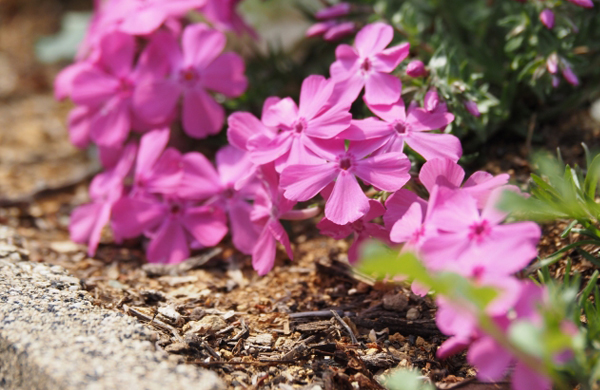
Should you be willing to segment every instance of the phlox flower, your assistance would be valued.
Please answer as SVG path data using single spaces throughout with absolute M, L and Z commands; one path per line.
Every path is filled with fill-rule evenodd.
M 236 11 L 236 7 L 242 0 L 206 0 L 205 5 L 200 8 L 200 10 L 207 19 L 218 29 L 227 31 L 232 30 L 239 34 L 247 33 L 253 37 L 257 37 L 256 33 L 252 27 L 248 26 Z
M 255 169 L 247 153 L 232 146 L 225 146 L 216 153 L 216 160 L 217 170 L 202 154 L 195 152 L 188 153 L 183 157 L 184 175 L 177 195 L 187 199 L 206 200 L 205 205 L 216 205 L 221 208 L 227 213 L 231 230 L 233 244 L 237 249 L 246 254 L 250 254 L 258 238 L 258 233 L 256 227 L 250 220 L 250 213 L 252 208 L 249 202 L 254 199 L 257 188 L 256 183 L 250 182 L 236 189 L 236 184 L 247 175 L 249 170 Z
M 133 35 L 144 35 L 152 33 L 170 18 L 180 18 L 192 10 L 203 6 L 207 0 L 109 0 L 102 8 L 101 21 L 98 23 L 105 28 L 109 28 L 114 25 L 120 31 Z
M 454 115 L 440 109 L 433 109 L 431 112 L 423 108 L 413 107 L 406 108 L 401 97 L 393 105 L 383 106 L 370 106 L 371 110 L 383 121 L 372 118 L 361 120 L 353 120 L 351 126 L 342 135 L 345 139 L 356 140 L 376 140 L 380 143 L 382 152 L 403 152 L 404 142 L 427 160 L 438 157 L 445 158 L 456 161 L 462 156 L 462 148 L 459 139 L 452 134 L 445 134 L 429 133 L 429 131 L 445 127 L 454 120 Z M 431 94 L 428 100 L 434 98 Z M 427 106 L 432 107 L 431 101 Z
M 334 84 L 332 80 L 328 80 L 321 76 L 313 76 L 306 78 L 302 84 L 300 95 L 300 101 L 298 106 L 291 98 L 285 98 L 272 105 L 263 113 L 262 122 L 267 128 L 276 128 L 280 131 L 274 137 L 269 131 L 263 131 L 249 138 L 246 144 L 253 162 L 260 165 L 275 161 L 277 172 L 282 171 L 287 165 L 302 164 L 316 164 L 324 161 L 318 154 L 320 150 L 327 147 L 325 144 L 348 127 L 352 117 L 345 104 L 331 104 L 330 100 L 334 95 Z
M 311 218 L 315 216 L 320 212 L 319 208 L 300 210 L 292 210 L 296 202 L 285 198 L 279 186 L 279 175 L 275 169 L 274 164 L 270 163 L 260 167 L 258 175 L 261 185 L 257 191 L 250 219 L 260 228 L 260 233 L 252 252 L 252 265 L 259 275 L 265 275 L 273 268 L 275 259 L 277 241 L 283 245 L 289 258 L 293 261 L 293 255 L 288 235 L 279 221 L 280 219 L 299 220 Z
M 366 26 L 357 33 L 354 47 L 344 44 L 340 45 L 336 50 L 336 60 L 330 67 L 331 76 L 334 81 L 344 85 L 345 93 L 354 101 L 364 86 L 365 90 L 364 100 L 369 105 L 378 105 L 393 104 L 399 100 L 401 92 L 401 84 L 400 79 L 390 74 L 409 54 L 409 43 L 386 48 L 392 41 L 394 34 L 393 28 L 385 23 L 377 22 Z
M 77 123 L 78 129 L 75 138 L 77 143 L 81 146 L 87 142 L 88 138 L 102 147 L 119 148 L 125 141 L 132 127 L 142 130 L 148 127 L 140 118 L 133 107 L 132 98 L 136 87 L 150 78 L 162 64 L 162 60 L 155 51 L 156 46 L 151 42 L 142 54 L 134 68 L 135 46 L 135 40 L 132 36 L 119 32 L 113 32 L 103 37 L 99 48 L 101 55 L 96 63 L 75 69 L 70 85 L 59 94 L 70 92 L 72 98 L 75 103 L 86 108 L 77 108 L 71 121 Z
M 227 229 L 225 213 L 218 207 L 213 205 L 205 206 L 197 206 L 192 202 L 172 197 L 168 198 L 162 198 L 155 196 L 147 195 L 143 196 L 122 198 L 114 204 L 113 209 L 112 227 L 116 237 L 123 239 L 136 237 L 143 234 L 150 238 L 150 243 L 147 250 L 148 261 L 154 263 L 178 263 L 190 257 L 190 243 L 196 242 L 205 247 L 211 247 L 217 245 L 227 233 Z
M 438 349 L 437 356 L 442 358 L 458 352 L 468 347 L 467 359 L 477 370 L 479 379 L 486 382 L 494 382 L 502 379 L 510 367 L 515 366 L 511 376 L 512 388 L 516 390 L 551 390 L 551 382 L 550 378 L 536 371 L 517 359 L 512 353 L 490 336 L 480 329 L 474 316 L 443 300 L 437 300 L 440 307 L 436 318 L 436 322 L 443 333 L 452 336 Z M 498 311 L 492 318 L 495 324 L 501 331 L 506 332 L 515 321 L 527 321 L 541 327 L 541 317 L 538 310 L 546 300 L 546 290 L 530 281 L 518 281 L 514 280 L 513 291 L 518 291 L 511 303 L 505 306 L 503 312 Z M 509 317 L 508 312 L 512 313 Z
M 323 219 L 316 225 L 321 233 L 332 237 L 335 239 L 340 240 L 352 235 L 354 239 L 348 251 L 348 261 L 352 264 L 356 263 L 359 258 L 359 251 L 361 243 L 370 238 L 374 238 L 384 242 L 388 242 L 388 232 L 384 227 L 376 223 L 370 222 L 374 219 L 380 217 L 384 214 L 385 209 L 379 201 L 371 199 L 369 201 L 369 211 L 361 218 L 355 221 L 342 226 L 334 223 L 326 218 Z
M 476 199 L 463 189 L 452 190 L 448 188 L 440 188 L 439 201 L 435 204 L 436 209 L 431 219 L 431 223 L 438 228 L 438 235 L 426 240 L 420 248 L 426 266 L 434 270 L 445 270 L 458 273 L 467 277 L 482 277 L 482 275 L 494 275 L 498 278 L 509 275 L 522 269 L 537 255 L 537 244 L 541 235 L 541 231 L 538 225 L 532 222 L 520 222 L 508 224 L 501 224 L 507 214 L 496 209 L 496 203 L 504 188 L 498 188 L 493 191 L 483 209 L 480 212 Z
M 215 101 L 207 91 L 214 91 L 229 97 L 236 97 L 243 93 L 247 86 L 247 80 L 244 74 L 245 66 L 241 56 L 231 52 L 222 53 L 226 44 L 226 38 L 223 33 L 200 23 L 188 26 L 183 32 L 181 49 L 174 36 L 165 33 L 160 43 L 163 54 L 170 62 L 169 77 L 153 80 L 140 86 L 135 92 L 134 103 L 139 113 L 150 123 L 162 123 L 172 115 L 181 96 L 183 96 L 182 107 L 182 121 L 184 130 L 189 137 L 202 138 L 218 133 L 223 125 L 225 114 L 223 107 Z
M 101 173 L 95 177 L 90 186 L 89 192 L 92 202 L 78 207 L 72 212 L 69 227 L 70 237 L 75 243 L 88 243 L 88 256 L 93 256 L 98 246 L 104 226 L 109 222 L 113 205 L 123 196 L 123 181 L 130 171 L 133 165 L 136 154 L 137 148 L 136 144 L 128 144 L 125 148 L 117 164 L 111 169 Z
M 325 205 L 325 217 L 337 225 L 345 225 L 355 221 L 364 216 L 370 209 L 369 200 L 361 188 L 356 178 L 361 178 L 364 182 L 386 191 L 392 192 L 401 188 L 409 179 L 410 162 L 403 153 L 393 152 L 369 156 L 373 150 L 373 144 L 369 142 L 352 142 L 346 151 L 343 141 L 335 140 L 327 144 L 327 149 L 319 150 L 323 163 L 311 165 L 300 164 L 287 166 L 282 173 L 280 184 L 286 198 L 296 201 L 305 201 L 314 197 L 331 183 L 335 182 L 333 189 Z

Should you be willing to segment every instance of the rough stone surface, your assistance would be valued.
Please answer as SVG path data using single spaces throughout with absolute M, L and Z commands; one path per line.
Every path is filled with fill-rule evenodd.
M 94 306 L 88 293 L 82 290 L 79 280 L 69 275 L 60 267 L 25 261 L 27 255 L 18 236 L 8 228 L 0 226 L 0 389 L 202 389 L 211 390 L 223 389 L 224 385 L 214 373 L 189 365 L 179 365 L 166 358 L 165 352 L 158 352 L 152 342 L 153 331 L 133 318 Z

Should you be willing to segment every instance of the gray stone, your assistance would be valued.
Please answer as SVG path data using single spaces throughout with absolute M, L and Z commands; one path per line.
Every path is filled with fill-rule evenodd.
M 212 372 L 190 365 L 180 364 L 167 358 L 166 353 L 156 350 L 153 341 L 154 331 L 131 317 L 94 306 L 92 296 L 79 288 L 79 281 L 66 273 L 63 268 L 12 260 L 9 253 L 0 253 L 0 389 L 82 389 L 91 390 L 114 389 L 189 389 L 216 390 L 225 388 L 223 382 Z M 6 230 L 0 227 L 0 247 L 3 252 L 19 240 L 6 238 Z M 17 248 L 14 253 L 27 254 L 22 248 Z
M 397 311 L 401 311 L 405 310 L 408 305 L 408 298 L 404 293 L 400 292 L 396 294 L 388 294 L 384 295 L 383 300 L 383 305 L 385 309 L 390 310 Z

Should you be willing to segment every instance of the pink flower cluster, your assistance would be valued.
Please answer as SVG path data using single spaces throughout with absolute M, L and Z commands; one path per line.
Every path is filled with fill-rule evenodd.
M 244 254 L 251 255 L 253 267 L 261 276 L 273 269 L 278 242 L 292 259 L 291 242 L 280 220 L 299 220 L 317 217 L 321 212 L 318 207 L 295 209 L 296 203 L 310 201 L 319 195 L 325 200 L 324 217 L 317 225 L 322 233 L 338 239 L 354 236 L 348 261 L 357 262 L 360 243 L 372 237 L 417 252 L 431 270 L 455 272 L 503 291 L 491 309 L 502 328 L 509 308 L 525 307 L 516 316 L 533 317 L 532 298 L 540 296 L 533 288 L 511 276 L 534 259 L 541 229 L 532 222 L 503 223 L 507 215 L 494 207 L 501 191 L 507 190 L 508 175 L 495 176 L 477 171 L 463 183 L 465 173 L 457 163 L 463 152 L 459 139 L 443 130 L 455 119 L 433 88 L 421 102 L 404 103 L 400 79 L 393 73 L 409 54 L 409 44 L 390 45 L 394 39 L 394 28 L 384 23 L 369 24 L 357 33 L 353 46 L 342 44 L 336 49 L 336 60 L 330 67 L 330 78 L 314 75 L 303 80 L 299 99 L 271 97 L 265 101 L 260 119 L 248 112 L 235 112 L 227 119 L 229 145 L 217 150 L 215 165 L 199 152 L 184 153 L 168 145 L 172 137 L 170 126 L 179 122 L 186 136 L 200 139 L 219 132 L 225 121 L 225 111 L 214 97 L 238 97 L 247 88 L 243 60 L 236 53 L 224 52 L 226 39 L 221 29 L 248 30 L 233 9 L 238 1 L 208 0 L 114 0 L 99 5 L 79 62 L 63 71 L 55 83 L 58 98 L 70 96 L 76 105 L 69 118 L 72 143 L 83 148 L 91 142 L 97 144 L 105 171 L 96 176 L 89 187 L 91 202 L 74 210 L 69 231 L 74 242 L 88 243 L 90 256 L 96 252 L 104 227 L 110 225 L 117 243 L 144 235 L 149 262 L 174 263 L 188 259 L 192 250 L 215 246 L 230 232 L 233 245 Z M 484 378 L 493 379 L 502 374 L 513 357 L 477 328 L 477 322 L 440 300 L 439 326 L 450 338 L 439 352 L 443 356 L 472 344 L 469 358 Z M 403 187 L 410 179 L 411 162 L 405 153 L 407 146 L 427 160 L 417 178 L 430 193 L 427 201 Z M 350 108 L 360 96 L 373 116 L 353 119 Z M 343 3 L 324 11 L 318 16 L 326 20 L 350 13 L 350 7 Z M 187 23 L 185 15 L 199 9 L 213 25 Z M 422 63 L 413 62 L 409 68 L 414 78 L 426 73 Z M 378 195 L 375 199 L 366 195 L 371 186 Z M 422 286 L 413 285 L 416 294 L 427 292 Z M 542 377 L 536 384 L 546 389 L 547 379 Z M 528 370 L 517 365 L 517 373 Z

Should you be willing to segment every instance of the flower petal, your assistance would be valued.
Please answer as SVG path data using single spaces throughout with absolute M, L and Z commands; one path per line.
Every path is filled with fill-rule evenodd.
M 405 139 L 406 144 L 408 145 L 427 160 L 438 158 L 444 158 L 455 162 L 459 160 L 462 155 L 462 147 L 460 141 L 456 136 L 449 134 L 444 134 L 420 132 L 410 132 L 408 136 Z
M 183 125 L 185 133 L 193 138 L 206 138 L 207 136 L 217 134 L 223 125 L 225 117 L 225 113 L 223 107 L 216 102 L 207 92 L 200 88 L 186 90 L 183 101 Z
M 162 223 L 157 232 L 152 239 L 148 247 L 147 254 L 148 261 L 152 263 L 167 263 L 171 264 L 178 263 L 190 257 L 190 250 L 187 241 L 185 232 L 179 221 L 175 218 L 167 217 L 167 219 Z
M 407 183 L 410 178 L 409 171 L 411 167 L 410 161 L 402 153 L 387 153 L 385 154 L 373 156 L 356 162 L 355 167 L 355 174 L 364 181 L 380 189 L 391 192 L 398 190 Z
M 332 192 L 326 203 L 325 210 L 325 216 L 334 223 L 341 225 L 356 221 L 367 213 L 370 207 L 368 199 L 362 190 L 355 177 L 346 171 L 341 171 L 336 181 Z
M 419 174 L 419 179 L 430 194 L 432 192 L 435 185 L 444 185 L 451 188 L 457 188 L 461 185 L 465 175 L 464 170 L 457 163 L 450 159 L 435 158 L 428 161 L 423 165 Z
M 396 77 L 388 74 L 377 72 L 373 72 L 367 76 L 365 87 L 365 92 L 364 99 L 367 105 L 391 105 L 398 101 L 400 98 L 402 87 L 401 81 Z
M 247 89 L 248 82 L 244 74 L 245 70 L 245 65 L 243 59 L 236 53 L 229 52 L 221 55 L 214 60 L 202 73 L 202 80 L 204 87 L 210 90 L 219 92 L 230 98 L 239 96 Z
M 333 162 L 319 165 L 290 165 L 285 168 L 281 175 L 280 187 L 285 190 L 284 195 L 287 199 L 298 201 L 306 201 L 313 198 L 328 184 L 334 180 L 337 175 L 336 166 Z
M 378 23 L 373 23 L 366 26 L 357 33 L 355 40 L 355 46 L 362 57 L 366 57 L 383 51 L 393 39 L 394 32 L 392 27 L 382 22 L 376 22 Z

